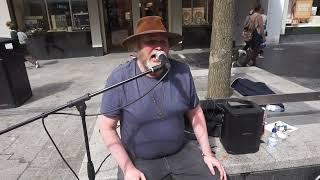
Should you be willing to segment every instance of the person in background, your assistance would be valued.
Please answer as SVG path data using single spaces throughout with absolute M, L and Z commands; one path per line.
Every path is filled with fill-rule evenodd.
M 250 30 L 246 28 L 248 28 L 247 25 L 249 23 L 249 19 L 250 17 L 253 13 L 254 12 L 253 9 L 250 9 L 250 10 L 247 16 L 246 17 L 244 24 L 244 28 L 243 37 L 244 37 L 245 45 L 242 49 L 242 50 L 247 51 L 247 50 L 250 46 L 251 40 L 251 33 L 247 34 L 244 34 L 244 33 L 249 31 Z
M 265 36 L 263 23 L 263 19 L 260 13 L 261 13 L 261 4 L 256 4 L 258 5 L 255 5 L 253 14 L 249 16 L 248 22 L 245 27 L 246 28 L 250 31 L 252 35 L 251 36 L 250 48 L 247 54 L 248 54 L 248 65 L 251 66 L 255 66 L 257 57 L 261 49 L 261 45 L 265 42 Z
M 29 62 L 33 64 L 36 68 L 40 68 L 40 65 L 37 59 L 28 52 L 26 42 L 28 38 L 26 34 L 24 32 L 20 31 L 18 31 L 16 26 L 14 22 L 8 21 L 6 24 L 9 28 L 11 30 L 10 35 L 12 39 L 18 41 L 19 43 L 19 49 L 23 52 L 24 56 L 24 60 Z
M 152 2 L 148 2 L 147 4 L 146 2 L 145 9 L 145 16 L 154 16 L 155 14 L 153 4 Z
M 188 65 L 172 59 L 167 60 L 171 67 L 169 73 L 166 68 L 158 72 L 154 72 L 103 93 L 101 105 L 100 132 L 106 146 L 118 164 L 118 179 L 131 180 L 158 180 L 170 177 L 176 180 L 190 180 L 199 179 L 203 180 L 226 179 L 226 174 L 223 167 L 213 153 L 209 143 L 206 122 L 199 101 L 190 69 Z M 137 57 L 116 68 L 109 76 L 105 84 L 108 87 L 146 71 L 152 67 L 159 65 L 163 62 L 156 58 L 156 54 L 162 53 L 168 56 L 169 48 L 182 41 L 182 36 L 175 33 L 167 32 L 160 16 L 145 16 L 138 21 L 135 34 L 124 40 L 123 45 L 137 52 Z M 186 140 L 184 132 L 185 124 L 185 115 L 193 128 L 198 141 Z M 117 132 L 117 125 L 120 121 L 120 137 Z M 142 98 L 129 106 L 125 106 L 141 97 Z M 156 87 L 150 93 L 146 94 L 152 87 Z
M 10 36 L 13 40 L 18 41 L 18 39 L 17 30 L 15 29 L 17 29 L 15 24 L 13 22 L 9 21 L 6 23 L 6 25 L 11 31 L 10 32 Z
M 267 36 L 266 26 L 267 24 L 267 15 L 263 14 L 266 12 L 264 12 L 264 8 L 261 8 L 261 12 L 260 13 L 262 17 L 263 21 L 264 35 Z M 261 45 L 261 49 L 258 55 L 258 58 L 262 59 L 264 58 L 263 53 L 264 53 L 263 48 L 267 47 L 266 46 L 265 42 L 264 41 Z

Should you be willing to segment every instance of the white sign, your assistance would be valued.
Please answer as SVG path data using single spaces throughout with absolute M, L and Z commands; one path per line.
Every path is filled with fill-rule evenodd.
M 13 47 L 12 43 L 6 43 L 5 46 L 6 49 L 13 49 Z

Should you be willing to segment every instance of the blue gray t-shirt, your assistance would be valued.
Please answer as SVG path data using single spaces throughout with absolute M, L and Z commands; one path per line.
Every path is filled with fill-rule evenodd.
M 120 117 L 120 130 L 122 143 L 132 158 L 152 159 L 161 157 L 172 154 L 180 150 L 183 146 L 185 141 L 184 134 L 184 116 L 185 112 L 196 107 L 199 103 L 190 69 L 186 64 L 174 60 L 170 60 L 171 68 L 166 78 L 162 80 L 156 88 L 144 97 L 133 104 L 115 111 L 113 110 L 132 102 L 142 96 L 154 86 L 158 81 L 158 79 L 144 76 L 108 91 L 103 94 L 101 108 L 101 112 L 110 117 Z M 107 87 L 127 79 L 141 73 L 136 61 L 132 60 L 114 69 L 108 78 L 106 85 Z

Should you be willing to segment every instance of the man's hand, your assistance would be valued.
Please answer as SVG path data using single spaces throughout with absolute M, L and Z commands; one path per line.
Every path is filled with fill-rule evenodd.
M 224 169 L 220 162 L 214 157 L 209 155 L 205 155 L 203 156 L 204 160 L 204 161 L 207 165 L 212 174 L 215 175 L 215 172 L 214 167 L 215 167 L 219 170 L 220 174 L 220 180 L 227 180 L 226 174 Z
M 134 167 L 127 169 L 124 175 L 124 180 L 146 180 L 146 179 L 143 173 L 136 168 Z

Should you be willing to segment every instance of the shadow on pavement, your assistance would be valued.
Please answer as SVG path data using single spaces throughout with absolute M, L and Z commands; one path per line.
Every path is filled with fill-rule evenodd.
M 209 61 L 209 52 L 202 52 L 198 53 L 191 53 L 177 54 L 173 54 L 171 55 L 173 59 L 175 59 L 181 62 L 183 62 L 189 65 L 191 69 L 195 70 L 198 69 L 208 69 Z
M 69 87 L 73 83 L 70 81 L 66 82 L 58 83 L 52 83 L 48 84 L 35 88 L 32 89 L 32 92 L 33 96 L 25 103 L 27 104 L 32 102 L 46 97 L 57 93 L 63 91 Z
M 58 61 L 56 60 L 51 60 L 49 61 L 40 61 L 40 65 L 50 65 L 58 63 Z
M 318 70 L 320 51 L 320 47 L 316 45 L 308 44 L 297 44 L 293 45 L 283 45 L 267 47 L 264 54 L 265 59 L 257 59 L 257 66 L 274 74 L 281 76 L 301 78 L 310 78 L 315 79 L 320 78 L 320 71 Z

